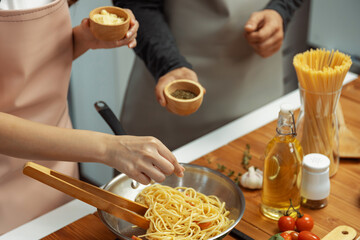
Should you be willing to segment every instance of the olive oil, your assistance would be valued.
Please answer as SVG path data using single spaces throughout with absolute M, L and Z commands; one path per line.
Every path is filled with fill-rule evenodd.
M 265 151 L 264 167 L 263 186 L 260 209 L 262 214 L 267 217 L 276 220 L 285 214 L 290 205 L 290 198 L 294 208 L 299 210 L 301 198 L 300 194 L 303 151 L 299 141 L 295 138 L 296 132 L 294 118 L 291 105 L 286 104 L 281 106 L 277 126 L 277 133 L 273 139 L 268 144 Z M 296 212 L 293 210 L 293 216 L 296 217 Z

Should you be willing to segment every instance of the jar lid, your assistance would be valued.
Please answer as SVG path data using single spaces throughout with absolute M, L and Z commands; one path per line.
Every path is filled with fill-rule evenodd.
M 329 158 L 326 156 L 322 154 L 316 153 L 312 153 L 304 156 L 303 161 L 303 166 L 307 171 L 315 173 L 320 173 L 325 171 L 329 168 L 330 162 Z

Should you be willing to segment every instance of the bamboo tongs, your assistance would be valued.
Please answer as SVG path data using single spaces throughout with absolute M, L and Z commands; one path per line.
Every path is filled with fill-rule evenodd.
M 33 162 L 27 162 L 22 170 L 24 174 L 52 187 L 80 200 L 117 217 L 136 225 L 144 229 L 148 229 L 149 225 L 149 221 L 145 219 L 144 215 L 148 208 L 143 205 L 127 199 L 108 191 L 82 181 L 60 173 Z

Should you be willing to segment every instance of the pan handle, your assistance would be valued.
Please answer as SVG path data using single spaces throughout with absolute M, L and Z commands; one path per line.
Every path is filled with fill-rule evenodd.
M 234 228 L 230 231 L 229 236 L 230 236 L 238 240 L 254 240 L 254 239 L 243 233 L 235 228 Z
M 126 135 L 126 133 L 120 122 L 113 112 L 104 101 L 98 101 L 94 103 L 95 108 L 102 117 L 107 123 L 114 133 L 116 135 Z
M 94 106 L 97 111 L 102 117 L 106 122 L 110 128 L 111 128 L 115 135 L 126 135 L 126 133 L 120 122 L 113 112 L 104 101 L 98 101 L 94 103 Z M 113 175 L 114 177 L 120 174 L 120 173 L 117 169 L 113 169 Z M 135 187 L 136 185 L 136 181 L 134 180 L 133 179 L 132 183 Z

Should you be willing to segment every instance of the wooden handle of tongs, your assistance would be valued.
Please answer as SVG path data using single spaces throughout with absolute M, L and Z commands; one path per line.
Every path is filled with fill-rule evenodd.
M 31 162 L 27 162 L 22 170 L 24 174 L 65 193 L 69 195 L 117 217 L 136 225 L 144 229 L 148 229 L 149 225 L 149 221 L 145 219 L 144 215 L 147 209 L 147 207 L 135 202 L 122 197 L 98 187 L 55 171 L 38 164 Z

